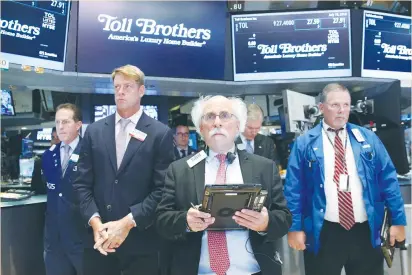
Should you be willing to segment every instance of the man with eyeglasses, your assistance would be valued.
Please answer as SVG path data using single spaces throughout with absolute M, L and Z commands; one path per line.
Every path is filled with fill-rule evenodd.
M 322 92 L 319 106 L 324 116 L 323 121 L 303 136 L 297 138 L 289 158 L 285 188 L 285 195 L 293 217 L 293 223 L 288 234 L 288 243 L 293 249 L 304 250 L 305 267 L 306 275 L 340 275 L 343 267 L 347 275 L 384 275 L 383 258 L 380 246 L 380 232 L 383 221 L 385 205 L 391 214 L 390 245 L 405 240 L 406 217 L 395 168 L 383 144 L 375 134 L 367 129 L 348 122 L 351 104 L 351 97 L 347 87 L 334 83 L 326 86 Z
M 174 152 L 176 159 L 176 160 L 187 156 L 196 153 L 196 151 L 188 145 L 189 143 L 189 129 L 187 126 L 183 125 L 177 125 L 175 128 L 174 140 L 175 142 Z
M 83 241 L 82 239 L 85 228 L 81 218 L 80 212 L 73 187 L 73 182 L 76 176 L 77 166 L 82 140 L 79 135 L 79 131 L 82 125 L 80 110 L 73 104 L 68 103 L 57 106 L 56 115 L 55 119 L 57 134 L 59 142 L 54 144 L 44 152 L 42 159 L 42 172 L 47 190 L 47 205 L 44 238 L 44 258 L 46 270 L 46 274 L 51 275 L 57 274 L 68 275 L 76 275 L 83 274 Z
M 282 186 L 276 165 L 273 161 L 241 150 L 235 151 L 235 139 L 244 130 L 247 115 L 246 106 L 241 99 L 221 96 L 208 96 L 196 101 L 191 113 L 194 125 L 208 147 L 207 154 L 200 153 L 175 161 L 170 165 L 166 176 L 162 199 L 157 209 L 156 227 L 161 236 L 171 241 L 170 252 L 172 256 L 168 274 L 175 275 L 189 274 L 246 275 L 258 274 L 269 275 L 278 275 L 282 273 L 280 260 L 272 244 L 286 234 L 291 222 L 291 217 L 283 195 Z M 215 222 L 215 217 L 190 206 L 202 204 L 204 185 L 217 184 L 242 184 L 259 183 L 269 193 L 266 202 L 261 212 L 244 209 L 230 214 L 236 223 L 244 227 L 244 230 L 207 231 L 208 227 Z

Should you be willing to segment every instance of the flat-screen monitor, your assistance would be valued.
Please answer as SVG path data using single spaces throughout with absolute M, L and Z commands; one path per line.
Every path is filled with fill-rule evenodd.
M 98 105 L 94 107 L 95 111 L 94 113 L 95 119 L 94 121 L 97 121 L 115 113 L 116 111 L 116 105 Z M 142 106 L 144 112 L 149 116 L 157 120 L 158 120 L 158 107 L 154 105 L 141 105 L 141 108 Z
M 197 135 L 196 131 L 190 131 L 189 136 L 189 141 L 188 146 L 189 146 L 195 150 L 197 151 L 198 149 Z
M 387 78 L 403 80 L 406 79 L 411 79 L 411 66 L 412 60 L 411 37 L 411 17 L 397 15 L 371 11 L 364 11 L 363 45 L 362 54 L 363 52 L 361 77 Z
M 52 139 L 52 128 L 45 128 L 38 130 L 36 134 L 36 140 L 39 141 L 51 141 Z
M 78 71 L 86 73 L 111 73 L 114 68 L 127 64 L 137 65 L 148 76 L 206 79 L 213 79 L 220 80 L 224 78 L 226 17 L 226 1 L 83 1 L 79 1 L 78 55 Z
M 22 177 L 26 177 L 31 178 L 33 174 L 35 159 L 36 158 L 20 158 L 19 160 L 20 176 Z
M 66 0 L 50 1 L 9 1 L 5 0 L 0 2 L 1 8 L 1 17 L 0 21 L 1 31 L 1 49 L 2 57 L 12 63 L 27 65 L 44 68 L 63 71 L 64 67 L 66 48 L 66 43 L 70 6 L 70 2 Z
M 1 115 L 8 116 L 14 116 L 15 114 L 15 108 L 11 90 L 3 90 L 2 88 L 1 101 Z
M 22 147 L 21 156 L 27 158 L 31 158 L 33 155 L 33 149 L 34 141 L 30 139 L 24 138 L 22 140 Z
M 351 49 L 350 10 L 332 10 L 330 11 L 316 11 L 294 12 L 250 14 L 241 14 L 231 15 L 234 81 L 267 80 L 328 77 L 344 77 L 352 75 L 351 66 Z

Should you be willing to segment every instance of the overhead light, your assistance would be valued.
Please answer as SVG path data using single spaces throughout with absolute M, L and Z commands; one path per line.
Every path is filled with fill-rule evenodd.
M 27 127 L 23 127 L 20 129 L 25 130 L 27 129 Z

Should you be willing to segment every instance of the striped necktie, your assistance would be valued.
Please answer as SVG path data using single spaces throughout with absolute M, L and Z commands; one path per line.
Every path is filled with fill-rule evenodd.
M 346 162 L 345 155 L 346 155 L 345 148 L 343 146 L 341 138 L 339 137 L 339 133 L 342 129 L 335 130 L 331 128 L 328 128 L 328 131 L 335 132 L 334 147 L 335 154 L 334 175 L 333 179 L 337 187 L 338 191 L 338 196 L 339 218 L 339 223 L 347 230 L 351 229 L 355 223 L 351 193 L 352 192 L 339 191 L 339 185 L 340 175 L 348 175 Z
M 207 231 L 208 245 L 210 261 L 210 266 L 212 270 L 218 275 L 225 275 L 230 265 L 226 236 L 225 231 Z M 226 181 L 226 155 L 222 154 L 218 154 L 216 157 L 218 158 L 220 164 L 218 170 L 216 178 L 216 184 L 224 184 Z

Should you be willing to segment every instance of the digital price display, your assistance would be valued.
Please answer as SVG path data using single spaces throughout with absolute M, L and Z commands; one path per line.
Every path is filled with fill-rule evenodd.
M 234 81 L 266 80 L 329 77 L 340 77 L 351 76 L 350 19 L 350 10 L 334 10 L 332 11 L 319 11 L 255 14 L 244 14 L 232 15 L 232 34 Z
M 404 79 L 411 79 L 411 66 L 412 60 L 411 37 L 411 17 L 376 12 L 366 11 L 364 13 L 363 46 L 362 71 L 361 73 L 362 77 L 368 77 L 387 78 L 403 80 Z

